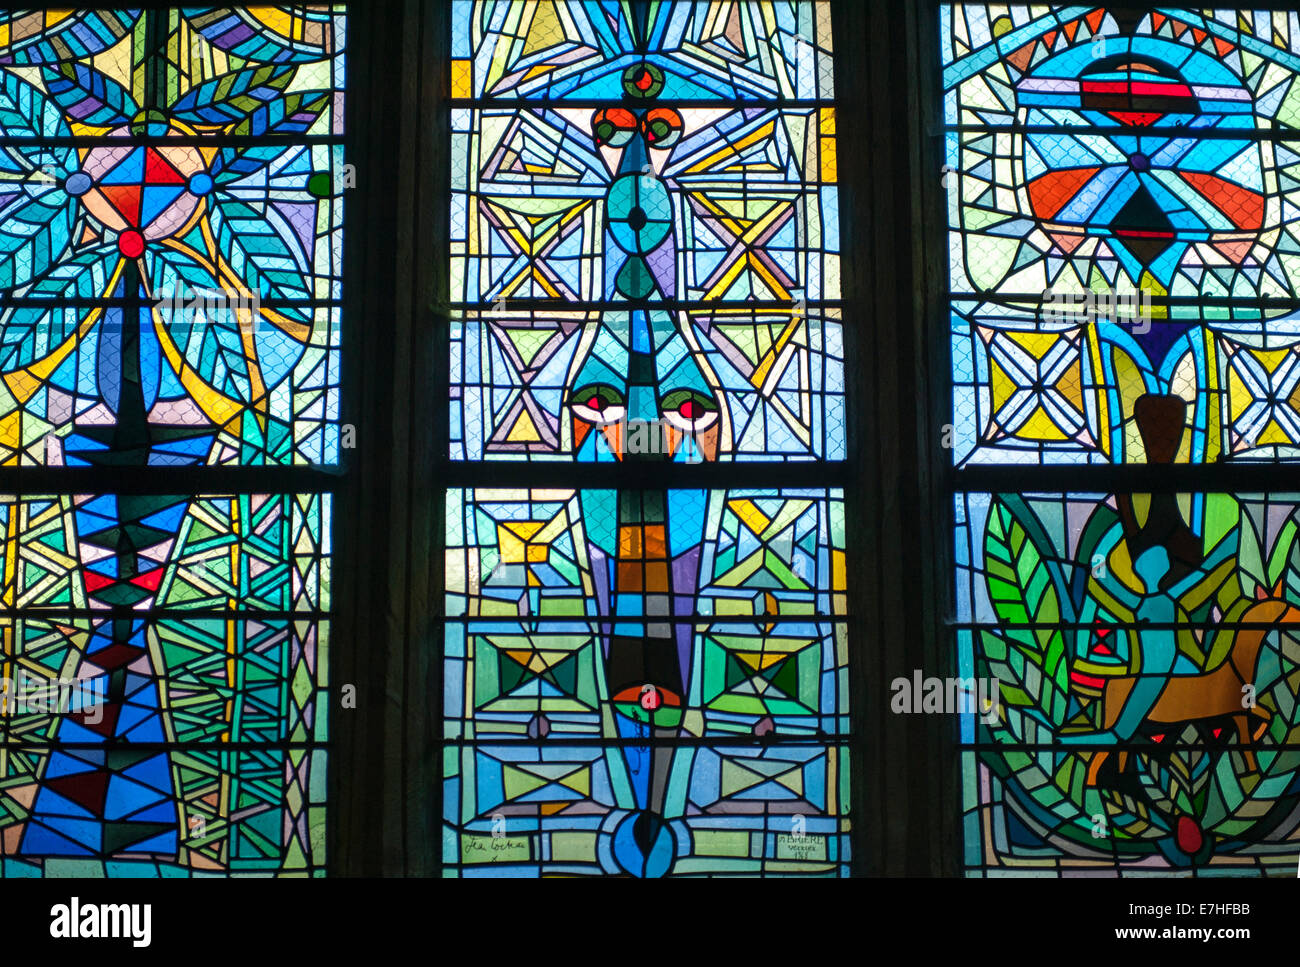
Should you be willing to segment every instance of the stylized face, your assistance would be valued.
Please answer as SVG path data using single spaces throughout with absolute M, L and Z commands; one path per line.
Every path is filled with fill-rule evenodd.
M 1016 86 L 1022 121 L 1044 127 L 1075 119 L 1105 130 L 1076 134 L 1049 129 L 1025 135 L 1022 160 L 1031 212 L 1068 258 L 1087 261 L 1096 256 L 1099 240 L 1135 280 L 1145 271 L 1166 287 L 1191 245 L 1208 242 L 1234 265 L 1243 266 L 1264 224 L 1263 147 L 1244 130 L 1241 140 L 1223 134 L 1253 126 L 1251 94 L 1230 74 L 1205 53 L 1156 38 L 1107 38 L 1104 45 L 1077 45 L 1036 65 Z M 1187 77 L 1214 78 L 1216 83 L 1190 84 Z M 1147 133 L 1182 128 L 1186 133 Z M 1213 128 L 1212 138 L 1198 133 Z
M 636 64 L 624 71 L 623 90 L 635 107 L 597 108 L 589 119 L 593 142 L 614 172 L 604 198 L 604 277 L 615 302 L 626 300 L 630 308 L 606 310 L 588 332 L 569 382 L 565 403 L 572 420 L 574 451 L 580 461 L 649 460 L 695 462 L 717 458 L 720 424 L 720 402 L 670 310 L 655 306 L 676 296 L 676 251 L 674 204 L 668 181 L 654 169 L 683 135 L 683 119 L 675 108 L 650 105 L 662 86 L 662 75 L 653 64 Z
M 720 423 L 719 401 L 668 312 L 662 310 L 609 312 L 596 327 L 590 350 L 572 378 L 567 407 L 572 416 L 574 447 L 579 461 L 635 460 L 659 460 L 695 462 L 717 458 Z
M 722 424 L 719 398 L 681 327 L 685 318 L 664 305 L 676 297 L 677 271 L 674 200 L 669 182 L 655 170 L 683 133 L 678 111 L 649 104 L 663 86 L 662 72 L 642 63 L 624 71 L 624 91 L 634 107 L 599 108 L 591 116 L 592 140 L 613 173 L 604 197 L 603 279 L 609 306 L 587 325 L 564 392 L 575 458 L 584 462 L 663 461 L 692 462 L 716 459 Z M 703 518 L 684 504 L 691 495 L 681 490 L 631 489 L 580 491 L 585 533 L 593 560 L 601 562 L 610 624 L 602 635 L 602 670 L 617 733 L 632 743 L 616 756 L 616 768 L 626 776 L 636 808 L 621 821 L 613 837 L 613 854 L 620 868 L 641 876 L 667 870 L 675 850 L 675 838 L 665 818 L 680 815 L 684 803 L 669 801 L 666 778 L 684 753 L 669 746 L 640 746 L 638 738 L 675 736 L 684 718 L 693 643 L 691 626 L 672 619 L 684 598 L 695 591 Z

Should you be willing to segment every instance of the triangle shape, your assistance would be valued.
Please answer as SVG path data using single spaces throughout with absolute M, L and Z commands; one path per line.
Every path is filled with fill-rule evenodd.
M 159 187 L 148 184 L 143 190 L 140 220 L 139 224 L 146 225 L 150 223 L 175 200 L 186 191 L 184 187 Z
M 150 148 L 146 150 L 144 182 L 153 185 L 186 185 L 187 181 L 156 149 Z
M 140 218 L 142 194 L 142 186 L 138 184 L 129 185 L 101 185 L 98 190 L 120 214 L 125 218 L 129 225 L 137 227 L 140 223 Z
M 128 154 L 113 168 L 102 177 L 99 181 L 100 186 L 107 185 L 124 185 L 131 184 L 140 185 L 145 179 L 144 175 L 145 169 L 145 151 L 141 148 L 136 148 Z

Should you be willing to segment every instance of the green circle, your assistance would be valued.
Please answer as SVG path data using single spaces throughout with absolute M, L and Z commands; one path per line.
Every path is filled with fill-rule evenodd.
M 623 74 L 622 81 L 624 90 L 627 95 L 639 99 L 649 99 L 657 97 L 664 87 L 664 72 L 655 65 L 643 61 L 627 67 Z
M 330 196 L 332 187 L 331 182 L 331 175 L 327 172 L 316 172 L 310 176 L 306 186 L 308 193 L 317 198 L 325 198 Z
M 633 172 L 621 175 L 612 182 L 606 194 L 606 222 L 615 243 L 621 250 L 629 254 L 644 255 L 655 249 L 671 233 L 673 218 L 671 200 L 668 192 L 661 179 Z

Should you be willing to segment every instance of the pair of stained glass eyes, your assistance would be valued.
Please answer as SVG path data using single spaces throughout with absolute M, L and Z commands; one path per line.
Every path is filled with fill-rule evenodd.
M 682 432 L 693 434 L 706 430 L 716 422 L 719 416 L 718 404 L 713 397 L 690 388 L 680 388 L 666 393 L 658 401 L 659 414 L 671 425 Z M 591 384 L 574 390 L 570 406 L 575 416 L 584 421 L 597 425 L 609 425 L 622 422 L 627 418 L 627 395 L 609 384 Z

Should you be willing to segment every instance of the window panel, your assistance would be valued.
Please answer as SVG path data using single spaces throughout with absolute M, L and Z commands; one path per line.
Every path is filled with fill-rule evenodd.
M 344 19 L 341 7 L 209 8 L 8 13 L 0 20 L 0 462 L 17 492 L 0 496 L 0 656 L 6 688 L 0 729 L 0 871 L 6 876 L 318 875 L 324 872 L 327 659 L 332 496 L 293 468 L 340 464 L 339 400 L 342 192 L 350 180 L 343 154 Z M 281 489 L 269 491 L 244 471 L 278 469 Z M 202 480 L 219 468 L 237 471 L 205 491 Z
M 574 2 L 456 2 L 452 9 L 448 477 L 491 463 L 491 485 L 447 489 L 444 651 L 444 871 L 449 875 L 846 875 L 850 856 L 848 812 L 849 648 L 842 490 L 828 488 L 818 465 L 845 459 L 845 386 L 830 18 L 828 3 L 680 3 L 606 7 Z M 692 489 L 681 475 L 704 463 L 751 464 L 712 489 Z M 764 486 L 752 471 L 781 461 L 807 468 L 792 486 Z M 617 488 L 594 487 L 579 464 L 630 474 Z M 538 487 L 539 464 L 572 465 L 554 489 Z
M 1290 570 L 1297 503 L 1285 484 L 1300 441 L 1292 371 L 1299 342 L 1294 208 L 1296 16 L 1288 11 L 1137 9 L 953 3 L 941 9 L 950 289 L 957 586 L 953 634 L 962 674 L 998 684 L 997 712 L 962 718 L 965 866 L 969 874 L 1292 874 L 1296 846 L 1296 645 L 1290 632 L 1300 601 Z M 1264 493 L 1215 493 L 1205 476 L 1224 463 L 1248 464 L 1279 484 Z M 1104 475 L 1122 467 L 1151 492 L 1116 492 Z M 1050 473 L 1074 467 L 1066 493 Z

